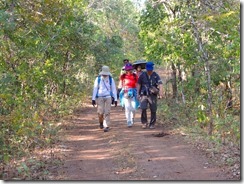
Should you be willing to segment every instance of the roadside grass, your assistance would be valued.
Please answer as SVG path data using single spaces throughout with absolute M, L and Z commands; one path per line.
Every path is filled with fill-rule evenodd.
M 230 173 L 231 177 L 234 179 L 240 179 L 240 126 L 239 117 L 229 114 L 224 119 L 216 118 L 214 120 L 214 130 L 212 135 L 208 135 L 208 123 L 199 121 L 198 117 L 199 113 L 197 108 L 189 108 L 192 106 L 179 103 L 175 103 L 172 99 L 161 99 L 158 103 L 158 123 L 162 124 L 166 128 L 173 133 L 182 135 L 185 141 L 193 145 L 196 149 L 200 150 L 209 158 L 211 162 L 221 167 L 225 168 L 226 172 Z

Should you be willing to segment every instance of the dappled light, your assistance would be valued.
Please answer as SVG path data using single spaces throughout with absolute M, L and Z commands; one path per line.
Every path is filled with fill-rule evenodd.
M 96 137 L 94 136 L 89 136 L 85 135 L 87 136 L 72 136 L 72 137 L 67 139 L 67 140 L 72 141 L 86 140 L 96 140 Z
M 219 170 L 213 170 L 208 166 L 204 165 L 207 161 L 202 160 L 196 152 L 191 153 L 192 148 L 183 142 L 179 141 L 179 137 L 173 134 L 169 134 L 161 139 L 154 136 L 162 131 L 163 126 L 159 124 L 155 129 L 142 129 L 140 121 L 140 111 L 137 112 L 134 125 L 130 128 L 127 127 L 124 113 L 121 113 L 119 108 L 112 107 L 111 116 L 111 128 L 109 132 L 103 132 L 98 125 L 96 115 L 96 111 L 86 107 L 86 111 L 76 115 L 67 126 L 74 125 L 67 129 L 64 142 L 68 148 L 64 152 L 65 160 L 64 165 L 58 173 L 63 173 L 61 179 L 71 178 L 77 180 L 88 180 L 92 179 L 107 180 L 152 180 L 189 179 L 189 172 L 192 179 L 210 179 L 217 180 L 222 177 L 216 175 Z M 79 171 L 75 171 L 74 168 L 79 168 Z M 106 168 L 106 172 L 100 172 Z M 202 175 L 196 175 L 199 171 Z M 83 113 L 87 114 L 84 118 Z M 201 170 L 205 168 L 206 172 Z M 172 174 L 177 172 L 177 175 Z
M 200 0 L 192 1 L 170 0 L 16 0 L 2 0 L 0 15 L 0 135 L 0 180 L 31 180 L 128 181 L 155 181 L 218 181 L 231 180 L 238 181 L 242 178 L 241 171 L 241 77 L 241 41 L 240 2 L 235 0 Z M 147 114 L 142 110 L 149 96 L 154 103 L 148 105 Z M 134 117 L 129 104 L 132 100 L 138 108 Z M 125 100 L 117 99 L 123 92 Z M 124 77 L 123 72 L 132 74 Z M 110 104 L 110 125 L 108 118 Z M 100 103 L 104 102 L 104 110 Z M 157 109 L 153 104 L 157 101 Z M 137 81 L 137 76 L 142 76 Z

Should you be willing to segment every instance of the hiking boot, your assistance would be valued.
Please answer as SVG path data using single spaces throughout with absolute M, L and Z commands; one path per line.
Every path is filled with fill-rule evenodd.
M 103 127 L 103 123 L 100 123 L 100 129 L 101 129 L 105 128 Z
M 128 120 L 127 125 L 129 128 L 132 127 L 132 123 L 133 122 L 129 121 Z
M 104 132 L 108 132 L 109 131 L 109 127 L 105 127 L 107 128 L 104 128 Z
M 155 126 L 154 125 L 150 125 L 149 128 L 151 129 L 155 129 Z
M 142 127 L 144 129 L 146 129 L 147 128 L 147 124 L 143 124 Z

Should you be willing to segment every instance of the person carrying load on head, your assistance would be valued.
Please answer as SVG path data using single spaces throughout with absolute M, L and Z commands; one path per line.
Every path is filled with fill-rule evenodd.
M 97 103 L 97 110 L 100 128 L 104 130 L 104 132 L 108 132 L 109 130 L 110 122 L 110 118 L 111 104 L 115 105 L 116 108 L 117 104 L 117 92 L 115 83 L 113 78 L 112 77 L 108 66 L 104 66 L 103 65 L 102 70 L 96 78 L 94 82 L 93 92 L 92 99 L 92 104 L 94 107 Z
M 137 95 L 137 91 L 136 86 L 138 78 L 136 74 L 134 73 L 133 72 L 134 69 L 131 63 L 127 63 L 125 66 L 125 69 L 126 73 L 121 75 L 120 77 L 120 81 L 122 85 L 122 89 L 119 95 L 121 106 L 124 107 L 127 124 L 128 127 L 132 127 L 132 125 L 134 124 L 134 120 L 137 107 L 138 109 L 139 103 L 139 102 L 136 95 Z

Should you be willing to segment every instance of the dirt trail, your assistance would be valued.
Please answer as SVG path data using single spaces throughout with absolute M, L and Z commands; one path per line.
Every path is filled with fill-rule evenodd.
M 97 109 L 88 104 L 86 106 L 70 118 L 66 120 L 65 129 L 62 133 L 63 139 L 60 143 L 59 148 L 56 152 L 63 160 L 65 164 L 53 170 L 51 180 L 81 180 L 85 181 L 90 180 L 94 181 L 109 180 L 168 180 L 172 181 L 179 180 L 184 180 L 188 181 L 197 180 L 228 180 L 222 169 L 211 164 L 207 158 L 198 150 L 191 145 L 185 142 L 182 135 L 172 133 L 161 124 L 157 124 L 155 129 L 142 129 L 140 121 L 140 110 L 137 111 L 134 127 L 128 129 L 124 112 L 121 107 L 112 107 L 111 116 L 111 131 L 105 132 L 99 128 L 96 110 Z M 166 71 L 160 70 L 161 78 L 165 81 L 168 76 Z M 159 136 L 162 132 L 170 134 L 165 136 Z
M 124 113 L 120 107 L 112 107 L 111 117 L 112 123 L 110 132 L 104 132 L 99 128 L 97 120 L 96 108 L 91 106 L 87 106 L 70 119 L 67 119 L 66 129 L 63 133 L 63 141 L 59 144 L 60 149 L 58 154 L 62 156 L 65 164 L 56 169 L 51 179 L 56 180 L 117 180 L 208 180 L 227 180 L 227 176 L 224 175 L 221 169 L 210 164 L 206 157 L 190 145 L 183 141 L 182 136 L 168 132 L 168 135 L 162 137 L 156 136 L 163 132 L 167 132 L 162 125 L 157 125 L 155 129 L 141 129 L 139 110 L 136 116 L 136 121 L 132 128 L 127 127 Z

